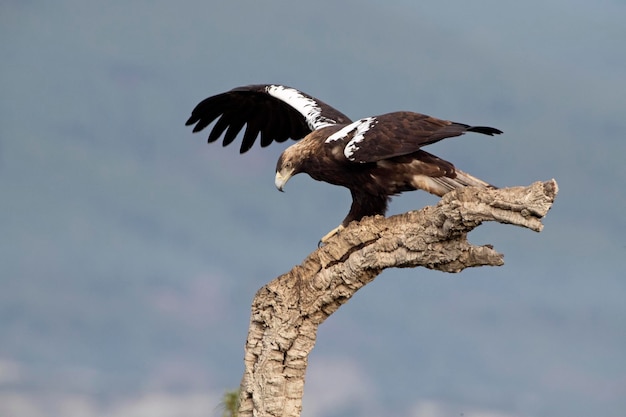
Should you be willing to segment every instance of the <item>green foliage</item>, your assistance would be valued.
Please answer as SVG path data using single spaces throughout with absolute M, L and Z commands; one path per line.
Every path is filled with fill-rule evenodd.
M 230 391 L 225 393 L 222 398 L 221 404 L 220 404 L 223 409 L 222 417 L 237 417 L 238 413 L 239 401 L 239 390 Z

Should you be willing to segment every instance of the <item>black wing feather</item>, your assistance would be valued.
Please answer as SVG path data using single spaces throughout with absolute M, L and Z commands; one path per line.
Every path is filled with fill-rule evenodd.
M 210 133 L 207 142 L 210 143 L 215 142 L 229 126 L 231 122 L 229 118 L 223 115 L 218 120 L 213 128 Z
M 248 121 L 245 129 L 242 142 L 240 148 L 240 153 L 244 153 L 248 151 L 253 145 L 260 131 L 261 133 L 261 139 L 263 138 L 262 129 L 260 122 L 257 116 L 253 118 Z
M 243 118 L 237 118 L 232 121 L 225 133 L 223 141 L 223 146 L 226 146 L 233 142 L 246 123 L 246 120 Z
M 193 128 L 193 132 L 195 133 L 200 131 L 206 127 L 211 123 L 218 117 L 220 116 L 220 112 L 213 112 L 205 114 L 203 118 L 197 118 L 193 116 L 187 121 L 186 125 L 188 125 L 198 122 Z
M 198 132 L 207 127 L 217 119 L 208 136 L 208 143 L 214 142 L 224 134 L 223 146 L 226 146 L 233 142 L 246 125 L 239 153 L 244 153 L 252 147 L 259 135 L 261 136 L 261 146 L 267 146 L 274 142 L 283 142 L 289 139 L 299 140 L 312 131 L 309 125 L 318 126 L 322 123 L 340 123 L 349 122 L 348 118 L 337 110 L 318 100 L 294 89 L 288 87 L 272 85 L 252 85 L 241 87 L 204 99 L 195 107 L 185 125 L 195 125 L 192 132 Z M 318 120 L 312 121 L 310 115 L 304 116 L 307 112 L 303 110 L 302 102 L 311 103 L 316 107 Z M 269 93 L 267 88 L 276 88 L 298 96 L 295 103 L 287 95 L 278 97 Z
M 201 131 L 205 128 L 224 112 L 220 108 L 227 102 L 227 98 L 224 93 L 206 99 L 202 101 L 195 107 L 185 125 L 190 126 L 188 125 L 196 124 L 193 129 L 194 133 Z

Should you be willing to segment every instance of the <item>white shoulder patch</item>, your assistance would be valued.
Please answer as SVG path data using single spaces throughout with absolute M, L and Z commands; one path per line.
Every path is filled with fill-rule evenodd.
M 295 89 L 279 85 L 270 85 L 265 88 L 267 93 L 276 98 L 286 103 L 295 109 L 305 117 L 307 124 L 311 130 L 316 130 L 331 125 L 336 124 L 336 121 L 325 117 L 321 114 L 322 111 L 317 102 L 313 99 L 305 96 L 299 91 Z
M 347 159 L 354 161 L 353 154 L 359 149 L 359 145 L 365 138 L 365 133 L 369 130 L 379 121 L 374 117 L 368 117 L 359 120 L 348 125 L 328 137 L 325 141 L 326 144 L 337 140 L 341 140 L 354 131 L 354 135 L 344 148 L 344 154 Z

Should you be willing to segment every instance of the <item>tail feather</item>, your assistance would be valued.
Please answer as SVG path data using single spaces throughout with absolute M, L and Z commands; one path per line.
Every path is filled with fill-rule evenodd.
M 457 169 L 455 178 L 445 177 L 445 176 L 433 178 L 431 179 L 441 187 L 442 191 L 444 190 L 447 192 L 451 191 L 457 188 L 468 187 L 472 186 L 476 187 L 489 188 L 496 189 L 497 187 L 482 180 L 469 174 Z
M 480 133 L 491 136 L 504 133 L 500 130 L 495 128 L 483 126 L 469 126 L 466 130 L 466 131 Z

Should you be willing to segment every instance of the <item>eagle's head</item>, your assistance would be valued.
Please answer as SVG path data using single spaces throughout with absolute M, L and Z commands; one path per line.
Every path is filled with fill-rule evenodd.
M 277 162 L 276 169 L 275 184 L 278 190 L 282 192 L 285 185 L 291 177 L 301 172 L 302 172 L 302 156 L 296 148 L 296 145 L 292 145 L 281 154 Z

